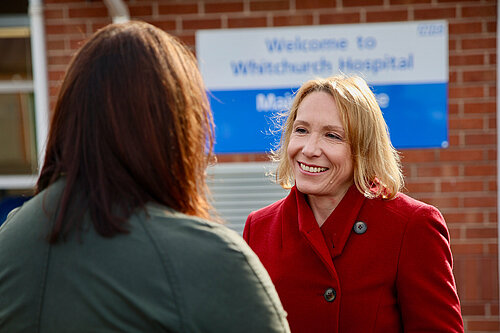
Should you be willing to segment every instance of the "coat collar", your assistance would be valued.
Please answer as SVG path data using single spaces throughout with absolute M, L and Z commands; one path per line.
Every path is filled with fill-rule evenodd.
M 287 221 L 296 220 L 299 230 L 307 240 L 310 245 L 323 262 L 330 270 L 334 271 L 332 258 L 341 254 L 365 199 L 362 193 L 358 191 L 354 184 L 348 190 L 339 204 L 325 222 L 321 228 L 319 226 L 310 207 L 306 201 L 305 195 L 294 186 L 285 202 L 284 209 L 284 213 Z

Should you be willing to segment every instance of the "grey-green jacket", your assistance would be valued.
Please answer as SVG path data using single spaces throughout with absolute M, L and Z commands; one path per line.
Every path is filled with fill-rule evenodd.
M 108 238 L 100 237 L 90 226 L 83 232 L 81 241 L 74 237 L 67 241 L 51 245 L 45 240 L 50 222 L 46 212 L 54 212 L 64 183 L 59 181 L 26 203 L 0 227 L 0 332 L 68 332 L 289 332 L 286 316 L 269 276 L 255 255 L 238 235 L 224 226 L 184 215 L 158 205 L 147 205 L 147 214 L 140 210 L 129 219 L 130 233 Z

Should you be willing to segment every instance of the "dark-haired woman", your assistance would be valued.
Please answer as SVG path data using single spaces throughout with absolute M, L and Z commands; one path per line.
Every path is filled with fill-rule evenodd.
M 194 58 L 188 50 L 166 33 L 146 23 L 133 22 L 107 26 L 95 34 L 79 51 L 71 63 L 61 88 L 51 125 L 45 160 L 37 185 L 37 195 L 9 217 L 0 230 L 0 332 L 285 332 L 289 330 L 282 307 L 269 277 L 257 258 L 240 237 L 221 225 L 207 221 L 211 207 L 207 197 L 204 169 L 212 155 L 213 124 L 204 89 Z

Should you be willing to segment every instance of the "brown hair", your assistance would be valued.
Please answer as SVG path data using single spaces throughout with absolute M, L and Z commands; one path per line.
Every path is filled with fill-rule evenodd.
M 373 93 L 361 77 L 338 75 L 327 78 L 307 81 L 297 92 L 290 110 L 283 125 L 280 146 L 272 155 L 272 159 L 278 162 L 276 173 L 276 180 L 283 188 L 291 188 L 294 183 L 293 173 L 288 158 L 287 150 L 294 122 L 296 118 L 299 105 L 307 95 L 313 92 L 326 92 L 334 98 L 341 117 L 346 134 L 346 139 L 351 147 L 354 169 L 354 181 L 359 191 L 369 198 L 380 197 L 391 200 L 404 187 L 404 182 L 399 155 L 390 142 L 387 125 Z
M 143 208 L 147 202 L 156 202 L 186 214 L 208 218 L 212 207 L 207 197 L 208 191 L 205 179 L 205 169 L 213 154 L 213 121 L 202 80 L 194 57 L 191 52 L 173 37 L 152 25 L 140 21 L 109 25 L 95 33 L 82 47 L 74 57 L 67 71 L 59 94 L 51 124 L 44 165 L 37 183 L 37 192 L 42 191 L 64 175 L 66 182 L 58 212 L 48 240 L 52 242 L 65 237 L 70 230 L 81 228 L 82 218 L 73 219 L 74 212 L 68 207 L 82 207 L 77 217 L 87 211 L 98 234 L 108 237 L 126 232 L 125 222 L 137 207 Z

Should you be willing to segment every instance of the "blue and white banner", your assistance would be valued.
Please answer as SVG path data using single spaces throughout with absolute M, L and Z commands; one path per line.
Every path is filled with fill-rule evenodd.
M 273 133 L 273 117 L 288 108 L 298 87 L 307 80 L 317 77 L 326 77 L 340 73 L 360 75 L 365 78 L 374 91 L 388 125 L 392 142 L 398 148 L 446 147 L 448 143 L 447 124 L 448 46 L 447 21 L 419 21 L 413 22 L 268 28 L 217 30 L 198 30 L 196 36 L 196 49 L 201 71 L 209 92 L 216 125 L 216 142 L 215 151 L 219 153 L 264 152 L 273 148 L 272 144 L 279 140 L 279 134 Z

